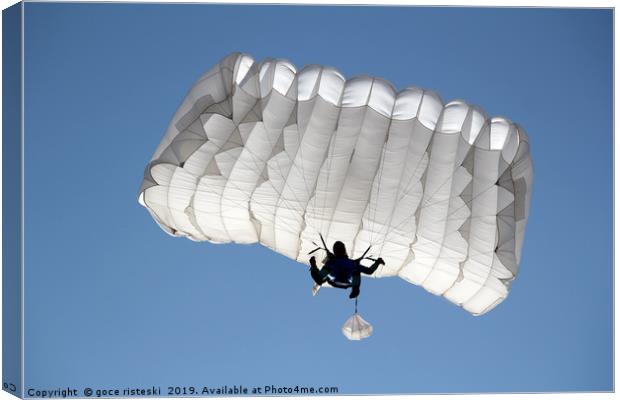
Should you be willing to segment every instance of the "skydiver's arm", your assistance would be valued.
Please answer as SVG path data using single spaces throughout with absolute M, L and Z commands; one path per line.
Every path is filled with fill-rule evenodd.
M 385 264 L 382 258 L 378 258 L 370 267 L 367 267 L 360 264 L 358 264 L 358 267 L 359 271 L 363 273 L 368 275 L 372 275 L 377 269 L 379 265 Z

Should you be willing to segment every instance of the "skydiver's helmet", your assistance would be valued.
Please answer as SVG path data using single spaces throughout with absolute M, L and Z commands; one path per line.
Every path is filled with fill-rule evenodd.
M 333 246 L 333 252 L 335 257 L 348 257 L 344 243 L 340 241 L 336 241 Z

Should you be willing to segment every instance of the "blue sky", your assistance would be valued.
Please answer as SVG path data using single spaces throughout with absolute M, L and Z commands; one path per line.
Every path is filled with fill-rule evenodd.
M 544 391 L 607 391 L 612 389 L 612 11 L 604 10 L 354 7 L 305 7 L 181 5 L 43 4 L 26 3 L 25 128 L 25 196 L 26 388 L 85 387 L 267 385 L 339 386 L 340 393 L 386 393 Z M 339 331 L 353 307 L 342 291 L 328 290 L 313 298 L 306 268 L 257 245 L 215 245 L 168 237 L 135 200 L 143 171 L 176 108 L 195 79 L 231 51 L 243 51 L 260 60 L 266 56 L 286 58 L 299 67 L 312 62 L 337 67 L 347 78 L 362 73 L 389 79 L 397 88 L 413 85 L 436 90 L 444 100 L 460 98 L 520 123 L 529 134 L 535 169 L 535 184 L 520 273 L 507 300 L 490 313 L 477 319 L 443 299 L 396 278 L 363 281 L 360 313 L 375 326 L 375 335 L 363 342 L 348 342 Z

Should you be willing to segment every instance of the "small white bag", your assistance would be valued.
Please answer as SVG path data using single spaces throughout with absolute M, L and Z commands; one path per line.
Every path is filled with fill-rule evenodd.
M 343 334 L 350 340 L 361 340 L 370 336 L 373 332 L 373 328 L 371 324 L 366 321 L 356 312 L 345 322 L 342 328 Z

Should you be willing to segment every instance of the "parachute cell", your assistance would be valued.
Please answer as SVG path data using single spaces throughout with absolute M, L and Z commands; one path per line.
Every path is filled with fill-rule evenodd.
M 138 198 L 165 232 L 199 241 L 249 243 L 257 242 L 302 263 L 308 263 L 307 253 L 317 247 L 312 243 L 322 234 L 329 246 L 338 240 L 344 242 L 352 257 L 358 257 L 371 245 L 371 254 L 380 255 L 386 263 L 375 272 L 376 277 L 398 276 L 460 306 L 476 316 L 488 311 L 506 298 L 510 285 L 517 273 L 530 200 L 533 175 L 527 136 L 521 127 L 504 118 L 488 118 L 481 109 L 461 101 L 443 102 L 435 92 L 412 87 L 397 92 L 390 83 L 378 78 L 360 77 L 347 80 L 333 68 L 312 65 L 299 71 L 287 60 L 267 59 L 257 64 L 249 55 L 233 53 L 197 80 L 179 107 L 145 171 Z

